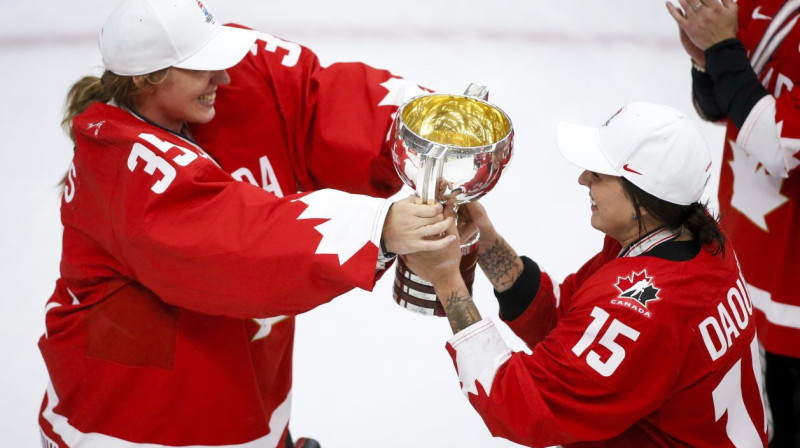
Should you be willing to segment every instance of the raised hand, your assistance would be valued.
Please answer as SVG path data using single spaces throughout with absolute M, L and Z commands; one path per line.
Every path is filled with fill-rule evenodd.
M 681 30 L 681 41 L 689 54 L 696 62 L 701 63 L 697 50 L 704 51 L 713 45 L 727 39 L 736 37 L 738 26 L 738 5 L 732 0 L 677 0 L 681 6 L 680 10 L 670 2 L 665 3 L 667 8 Z M 704 56 L 701 61 L 704 65 Z

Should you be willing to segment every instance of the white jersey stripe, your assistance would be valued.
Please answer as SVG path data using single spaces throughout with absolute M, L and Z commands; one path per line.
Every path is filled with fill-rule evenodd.
M 59 399 L 54 390 L 51 382 L 46 391 L 48 403 L 42 415 L 52 426 L 54 432 L 60 436 L 69 447 L 74 448 L 178 448 L 159 444 L 139 443 L 131 442 L 100 433 L 84 433 L 71 425 L 67 418 L 54 412 L 54 408 L 59 403 Z M 263 437 L 246 443 L 231 445 L 216 445 L 212 446 L 202 445 L 180 446 L 179 448 L 262 448 L 277 447 L 284 430 L 288 426 L 290 411 L 291 391 L 284 401 L 274 411 L 270 420 L 270 433 Z
M 751 343 L 751 362 L 754 375 L 758 388 L 759 396 L 764 397 L 762 366 L 761 368 L 760 356 L 758 339 L 756 335 Z M 761 406 L 764 425 L 763 426 L 763 431 L 767 433 L 768 427 L 768 421 L 763 401 L 762 400 Z
M 800 0 L 790 0 L 775 14 L 771 22 L 768 26 L 757 47 L 753 52 L 751 58 L 751 64 L 755 67 L 759 64 L 762 68 L 768 58 L 771 56 L 771 52 L 766 52 L 765 48 L 770 44 L 778 30 L 786 19 L 800 6 Z M 760 74 L 760 70 L 756 70 L 756 74 Z
M 758 60 L 751 63 L 755 72 L 759 74 L 763 71 L 764 67 L 770 59 L 772 55 L 781 44 L 782 42 L 792 29 L 800 16 L 795 16 L 792 20 L 781 28 L 770 41 L 762 57 Z
M 800 329 L 800 306 L 796 306 L 777 302 L 773 300 L 769 292 L 758 288 L 748 283 L 747 286 L 754 306 L 765 314 L 767 320 L 773 324 L 795 329 Z

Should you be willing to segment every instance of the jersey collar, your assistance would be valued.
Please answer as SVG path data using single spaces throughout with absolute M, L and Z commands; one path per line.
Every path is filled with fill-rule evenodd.
M 683 231 L 683 227 L 672 228 L 661 227 L 651 232 L 620 251 L 617 257 L 633 257 L 638 256 L 647 252 L 659 245 L 677 238 Z

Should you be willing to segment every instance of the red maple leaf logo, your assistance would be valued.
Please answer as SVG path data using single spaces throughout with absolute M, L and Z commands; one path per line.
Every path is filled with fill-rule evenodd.
M 620 292 L 624 292 L 630 289 L 639 282 L 643 282 L 648 283 L 652 281 L 652 277 L 648 277 L 646 269 L 642 271 L 637 273 L 633 271 L 630 277 L 619 277 L 616 286 Z
M 632 272 L 629 277 L 619 277 L 615 286 L 621 292 L 620 297 L 633 299 L 641 303 L 642 305 L 647 306 L 647 302 L 659 299 L 658 295 L 659 289 L 654 286 L 652 277 L 648 276 L 646 270 L 639 272 Z

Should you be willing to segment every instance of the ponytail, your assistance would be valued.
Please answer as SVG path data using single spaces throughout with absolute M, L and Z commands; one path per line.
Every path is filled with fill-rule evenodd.
M 100 78 L 93 76 L 86 76 L 76 82 L 70 89 L 66 98 L 64 118 L 62 119 L 61 126 L 75 144 L 75 138 L 71 123 L 75 117 L 86 110 L 92 104 L 98 102 L 107 103 L 113 100 L 117 106 L 132 108 L 135 99 L 145 89 L 152 88 L 153 85 L 163 82 L 167 75 L 169 68 L 155 72 L 135 77 L 143 79 L 143 87 L 138 87 L 134 82 L 134 76 L 121 76 L 106 70 Z
M 722 232 L 717 218 L 712 215 L 705 205 L 698 202 L 689 205 L 688 215 L 682 225 L 692 232 L 702 245 L 713 245 L 712 254 L 725 253 L 725 247 L 726 237 Z

